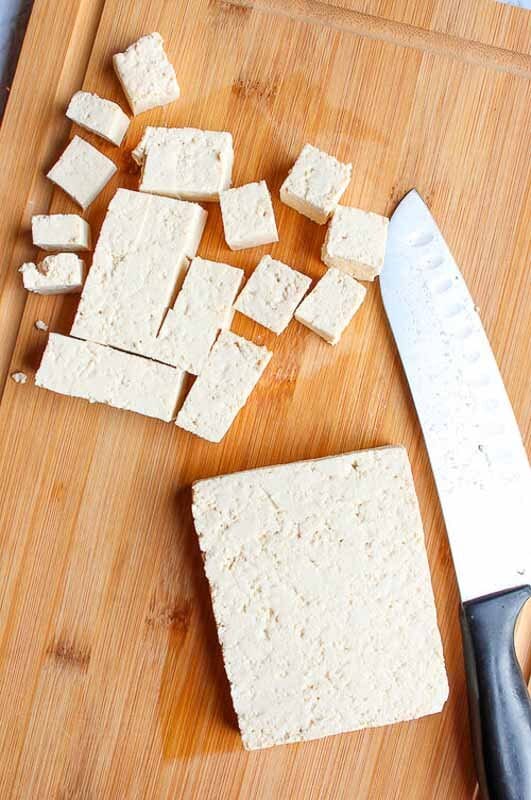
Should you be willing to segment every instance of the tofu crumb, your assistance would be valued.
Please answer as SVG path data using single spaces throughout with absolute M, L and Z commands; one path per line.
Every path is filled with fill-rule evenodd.
M 11 374 L 11 377 L 14 382 L 18 384 L 24 384 L 26 383 L 28 379 L 26 374 L 22 372 L 16 372 Z
M 35 321 L 34 326 L 37 330 L 45 332 L 48 331 L 49 327 L 47 323 L 40 319 Z

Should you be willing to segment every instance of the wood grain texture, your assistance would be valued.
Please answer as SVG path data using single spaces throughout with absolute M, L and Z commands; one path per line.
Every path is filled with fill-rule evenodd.
M 7 380 L 0 408 L 0 798 L 151 798 L 246 799 L 397 798 L 469 800 L 476 782 L 469 745 L 457 609 L 458 597 L 442 518 L 419 427 L 380 300 L 376 284 L 339 346 L 332 348 L 294 321 L 280 338 L 237 314 L 233 329 L 275 350 L 274 358 L 248 404 L 220 446 L 200 441 L 171 425 L 63 397 Z M 355 163 L 345 202 L 388 214 L 407 190 L 415 185 L 429 203 L 477 301 L 527 445 L 531 440 L 528 376 L 531 334 L 529 291 L 531 188 L 528 140 L 531 123 L 530 82 L 523 77 L 454 58 L 290 16 L 238 8 L 220 0 L 154 1 L 148 4 L 106 0 L 97 30 L 72 21 L 77 36 L 70 44 L 46 22 L 46 0 L 37 0 L 36 12 L 48 35 L 23 53 L 23 67 L 59 45 L 77 72 L 79 84 L 47 87 L 52 97 L 63 86 L 60 102 L 41 103 L 36 129 L 47 146 L 35 149 L 22 121 L 9 120 L 31 106 L 33 86 L 18 75 L 6 122 L 19 144 L 13 168 L 26 199 L 62 146 L 63 108 L 73 88 L 95 90 L 127 107 L 110 67 L 110 56 L 144 32 L 161 31 L 182 86 L 182 100 L 133 120 L 123 152 L 84 134 L 119 164 L 119 173 L 86 214 L 96 233 L 116 185 L 137 187 L 128 153 L 147 124 L 188 125 L 233 131 L 236 149 L 235 184 L 264 177 L 272 190 L 280 237 L 277 246 L 233 254 L 224 245 L 218 208 L 212 205 L 200 255 L 227 261 L 250 271 L 266 251 L 317 278 L 325 270 L 318 257 L 324 231 L 277 201 L 280 183 L 305 140 Z M 190 484 L 195 479 L 240 469 L 389 443 L 404 443 L 409 451 L 421 506 L 451 689 L 444 713 L 411 723 L 249 754 L 244 752 L 236 728 L 190 511 Z M 7 323 L 0 350 L 10 371 L 21 368 L 32 377 L 47 338 L 33 327 L 38 317 L 65 334 L 75 313 L 76 298 L 27 296 L 19 327 L 15 313 Z M 19 214 L 2 221 L 12 248 L 22 247 Z M 10 263 L 1 300 L 11 296 L 16 276 Z M 51 200 L 54 211 L 75 209 L 58 191 Z M 65 21 L 72 2 L 56 0 L 56 13 Z M 44 212 L 49 194 L 43 193 L 34 211 Z M 14 139 L 2 139 L 4 159 Z M 494 35 L 486 43 L 505 47 Z

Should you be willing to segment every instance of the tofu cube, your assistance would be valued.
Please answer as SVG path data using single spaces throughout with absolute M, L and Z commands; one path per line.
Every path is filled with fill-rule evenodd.
M 55 333 L 51 333 L 35 380 L 36 385 L 57 393 L 88 400 L 92 403 L 102 403 L 121 409 L 132 411 L 169 422 L 174 418 L 176 409 L 182 400 L 185 387 L 185 374 L 171 367 L 94 343 L 82 341 Z
M 48 256 L 37 265 L 31 262 L 25 263 L 20 267 L 24 288 L 29 291 L 44 295 L 76 293 L 81 292 L 85 275 L 85 264 L 76 254 L 67 252 Z
M 200 437 L 212 442 L 219 442 L 225 435 L 238 413 L 245 404 L 252 390 L 261 376 L 272 356 L 272 352 L 228 331 L 223 331 L 211 350 L 204 368 L 194 383 L 177 417 L 176 425 Z
M 328 267 L 334 267 L 349 273 L 358 279 L 371 281 L 381 273 L 384 261 L 389 220 L 385 216 L 351 207 L 338 206 L 329 224 L 322 250 L 322 259 Z
M 32 236 L 33 244 L 43 250 L 50 251 L 58 250 L 68 252 L 91 250 L 91 232 L 89 223 L 76 214 L 54 214 L 52 215 L 36 215 L 32 217 Z
M 130 123 L 129 118 L 116 103 L 89 92 L 78 91 L 73 96 L 66 112 L 68 118 L 83 128 L 101 137 L 115 145 L 119 146 L 122 142 Z
M 311 284 L 311 278 L 293 269 L 287 265 L 266 255 L 261 260 L 243 289 L 235 304 L 235 309 L 271 330 L 278 335 L 284 331 L 292 318 L 296 308 Z
M 174 68 L 168 59 L 163 46 L 163 40 L 159 33 L 155 32 L 144 36 L 127 48 L 125 52 L 113 55 L 114 68 L 134 115 L 136 115 L 153 108 L 165 105 L 179 98 L 180 92 Z
M 108 158 L 82 138 L 74 136 L 60 158 L 47 174 L 48 178 L 66 192 L 85 210 L 99 194 L 117 170 L 116 165 Z
M 229 265 L 196 257 L 191 263 L 173 308 L 168 311 L 160 331 L 156 339 L 152 357 L 156 359 L 180 368 L 193 375 L 199 375 L 203 369 L 213 344 L 219 331 L 229 327 L 232 320 L 233 312 L 232 306 L 244 276 L 243 270 Z
M 148 127 L 141 141 L 133 153 L 134 159 L 143 166 L 139 188 L 142 191 L 193 201 L 218 201 L 220 193 L 230 187 L 234 157 L 232 136 L 229 132 L 208 131 L 191 128 L 164 128 Z
M 271 197 L 266 182 L 262 180 L 224 191 L 220 195 L 220 202 L 225 238 L 228 245 L 232 250 L 239 250 L 258 246 L 279 241 Z
M 330 344 L 335 345 L 340 339 L 343 332 L 362 303 L 366 293 L 366 289 L 349 275 L 340 270 L 333 268 L 328 270 L 295 312 L 295 318 Z
M 282 185 L 280 191 L 280 199 L 287 205 L 318 224 L 324 224 L 331 216 L 351 179 L 352 167 L 351 163 L 342 163 L 332 156 L 309 144 L 306 144 Z
M 403 447 L 386 447 L 315 460 L 247 471 L 196 482 L 193 487 L 193 515 L 211 595 L 225 666 L 245 749 L 252 750 L 410 720 L 441 711 L 448 696 L 448 685 L 419 508 L 407 454 Z

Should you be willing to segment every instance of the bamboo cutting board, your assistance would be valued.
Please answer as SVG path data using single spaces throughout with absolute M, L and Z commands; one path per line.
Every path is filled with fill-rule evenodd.
M 33 326 L 39 318 L 61 333 L 69 332 L 77 298 L 26 296 L 15 268 L 33 254 L 28 229 L 31 214 L 78 210 L 43 178 L 71 135 L 63 111 L 74 89 L 93 90 L 127 107 L 111 66 L 111 54 L 152 29 L 161 31 L 182 88 L 182 100 L 134 119 L 122 151 L 82 133 L 119 164 L 119 173 L 86 214 L 96 234 L 115 187 L 138 185 L 129 154 L 147 123 L 232 130 L 236 147 L 235 185 L 265 177 L 272 191 L 281 241 L 272 247 L 232 254 L 224 244 L 218 207 L 213 205 L 199 254 L 243 267 L 248 274 L 267 250 L 317 279 L 325 269 L 318 258 L 324 230 L 278 202 L 278 186 L 306 140 L 354 164 L 354 176 L 343 202 L 389 215 L 403 193 L 414 185 L 428 201 L 478 303 L 527 444 L 530 440 L 529 372 L 531 331 L 529 295 L 530 224 L 531 14 L 486 0 L 433 0 L 420 4 L 363 0 L 196 0 L 137 2 L 131 0 L 36 0 L 0 138 L 2 196 L 0 298 L 0 483 L 0 798 L 39 798 L 333 799 L 348 798 L 466 799 L 474 796 L 475 778 L 469 742 L 457 612 L 458 597 L 442 520 L 424 444 L 375 284 L 340 344 L 334 349 L 294 322 L 280 338 L 237 315 L 234 330 L 274 350 L 274 360 L 222 444 L 207 444 L 168 424 L 38 390 L 32 380 L 47 338 Z M 194 479 L 241 469 L 390 443 L 404 443 L 409 451 L 422 512 L 451 689 L 445 712 L 416 722 L 245 754 L 236 728 L 190 511 L 190 484 Z M 30 375 L 27 385 L 17 385 L 7 377 L 17 369 Z

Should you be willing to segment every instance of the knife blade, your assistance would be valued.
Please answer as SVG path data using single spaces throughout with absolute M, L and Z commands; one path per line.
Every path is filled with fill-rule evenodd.
M 486 800 L 531 800 L 531 701 L 514 650 L 514 628 L 518 614 L 531 592 L 531 471 L 517 423 L 498 368 L 476 308 L 464 280 L 432 216 L 419 194 L 414 189 L 401 201 L 391 218 L 384 266 L 380 279 L 383 303 L 396 342 L 423 433 L 445 521 L 462 601 L 461 618 L 473 740 L 480 784 Z

